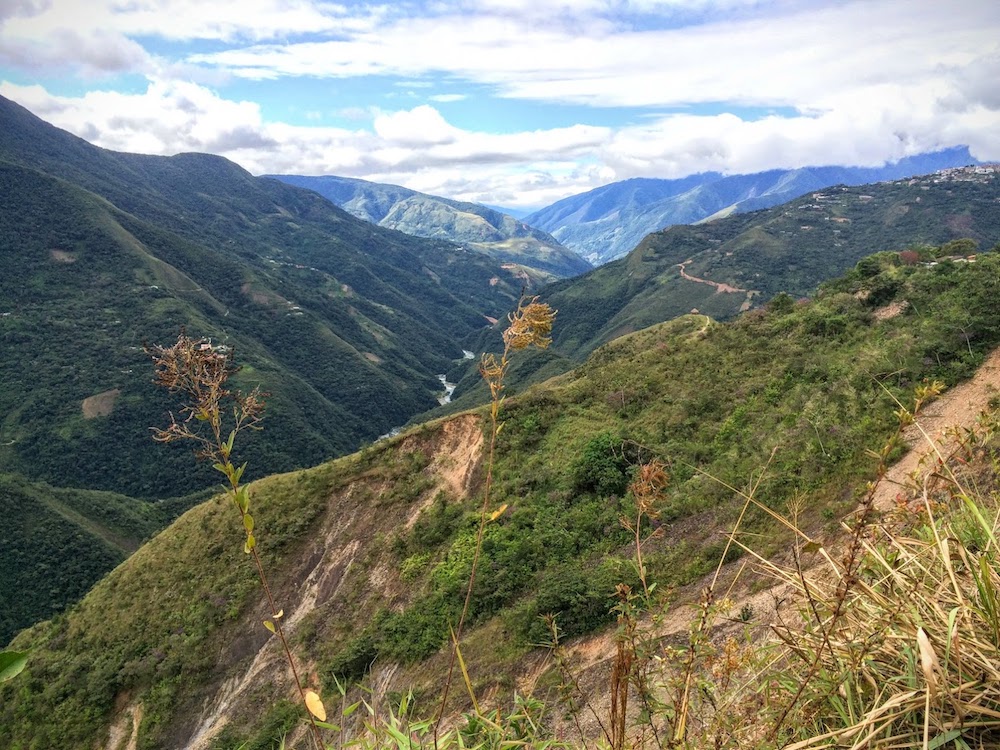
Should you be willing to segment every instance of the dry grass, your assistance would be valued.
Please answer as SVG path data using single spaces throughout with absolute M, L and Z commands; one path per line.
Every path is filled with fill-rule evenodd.
M 864 506 L 852 525 L 845 524 L 851 540 L 843 554 L 816 548 L 826 564 L 806 573 L 799 564 L 786 567 L 758 558 L 758 563 L 796 594 L 797 616 L 772 628 L 778 642 L 762 649 L 737 690 L 726 695 L 721 707 L 740 719 L 726 727 L 730 747 L 840 748 L 1000 748 L 1000 564 L 997 540 L 997 415 L 984 414 L 975 428 L 966 429 L 957 447 L 949 456 L 932 447 L 933 465 L 918 486 L 914 503 L 902 503 L 899 511 L 879 518 L 868 515 Z M 753 706 L 757 722 L 735 708 L 740 704 Z M 711 739 L 715 745 L 724 733 L 716 732 Z

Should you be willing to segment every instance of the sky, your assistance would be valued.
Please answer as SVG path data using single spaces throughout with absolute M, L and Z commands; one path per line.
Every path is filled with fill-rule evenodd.
M 363 2 L 311 0 L 0 0 L 0 94 L 94 144 L 115 150 L 155 154 L 201 151 L 223 155 L 255 174 L 333 174 L 396 184 L 433 194 L 520 209 L 537 208 L 605 184 L 634 177 L 676 178 L 707 170 L 733 174 L 815 165 L 880 165 L 903 157 L 965 144 L 980 161 L 1000 160 L 1000 3 L 995 0 L 409 0 Z

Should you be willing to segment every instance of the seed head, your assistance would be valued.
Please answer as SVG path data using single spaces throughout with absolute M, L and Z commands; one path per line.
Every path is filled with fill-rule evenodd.
M 508 315 L 510 326 L 505 330 L 503 337 L 506 348 L 513 351 L 521 350 L 533 345 L 540 349 L 547 348 L 551 342 L 550 334 L 552 329 L 556 312 L 546 303 L 539 303 L 536 296 L 527 302 L 523 299 L 519 302 L 517 310 Z

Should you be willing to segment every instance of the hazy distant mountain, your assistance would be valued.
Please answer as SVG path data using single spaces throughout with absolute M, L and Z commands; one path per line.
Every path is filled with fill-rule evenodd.
M 901 250 L 915 243 L 938 244 L 961 237 L 972 237 L 988 250 L 1000 240 L 1000 173 L 987 166 L 863 186 L 828 188 L 769 209 L 733 216 L 697 226 L 674 226 L 646 237 L 628 256 L 597 269 L 580 278 L 551 285 L 542 296 L 560 311 L 560 325 L 554 333 L 553 350 L 577 360 L 609 339 L 696 310 L 722 320 L 763 303 L 782 290 L 797 297 L 808 294 L 822 282 L 844 272 L 866 255 L 881 250 Z
M 637 178 L 610 184 L 585 193 L 564 199 L 525 217 L 524 221 L 551 233 L 558 240 L 597 265 L 625 255 L 649 233 L 677 224 L 690 224 L 706 219 L 775 206 L 811 191 L 838 184 L 860 185 L 930 173 L 941 169 L 977 163 L 966 147 L 959 147 L 907 158 L 883 167 L 809 167 L 792 170 L 772 170 L 754 174 L 725 176 L 718 173 L 703 173 L 675 180 Z
M 502 206 L 483 203 L 482 206 L 511 216 L 518 219 L 522 219 L 534 211 L 530 208 L 518 208 L 507 206 Z
M 429 195 L 402 187 L 336 176 L 271 175 L 285 183 L 313 190 L 354 215 L 378 225 L 421 237 L 448 240 L 479 250 L 505 263 L 515 263 L 557 278 L 573 277 L 591 269 L 591 264 L 547 234 L 510 215 L 486 206 Z

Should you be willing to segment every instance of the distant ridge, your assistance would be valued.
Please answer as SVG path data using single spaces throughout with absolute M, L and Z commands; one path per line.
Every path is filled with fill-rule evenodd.
M 649 234 L 625 257 L 609 262 L 580 277 L 551 284 L 540 292 L 540 298 L 559 311 L 559 324 L 553 333 L 553 344 L 546 351 L 523 358 L 514 371 L 522 383 L 533 382 L 573 369 L 598 347 L 624 335 L 691 313 L 723 321 L 763 306 L 779 292 L 800 298 L 813 294 L 820 284 L 847 271 L 859 260 L 877 251 L 900 251 L 915 245 L 938 245 L 955 239 L 971 238 L 983 252 L 1000 245 L 1000 164 L 945 169 L 926 175 L 859 186 L 837 186 L 814 191 L 779 206 L 734 215 L 701 224 L 677 225 Z M 469 366 L 453 375 L 458 384 L 452 409 L 467 408 L 483 397 L 479 375 Z M 487 350 L 497 345 L 496 329 L 481 334 L 480 341 L 469 349 Z
M 839 184 L 860 185 L 926 174 L 942 169 L 978 164 L 966 147 L 957 147 L 906 158 L 882 167 L 854 167 L 822 166 L 727 176 L 713 171 L 673 180 L 636 178 L 614 183 L 558 201 L 525 217 L 523 221 L 546 231 L 596 265 L 624 256 L 648 234 L 676 224 L 692 224 L 710 218 L 772 207 L 812 191 Z
M 353 215 L 380 226 L 404 232 L 415 236 L 452 241 L 485 253 L 505 263 L 514 263 L 545 274 L 549 279 L 572 277 L 590 270 L 593 266 L 576 253 L 561 245 L 555 238 L 500 210 L 475 203 L 463 202 L 422 193 L 404 187 L 336 176 L 269 175 L 274 178 L 291 185 L 313 190 Z

